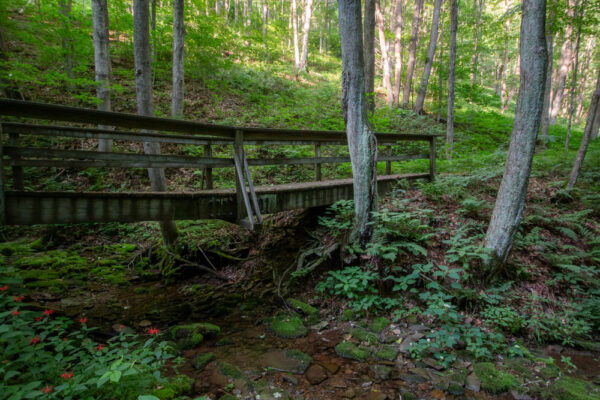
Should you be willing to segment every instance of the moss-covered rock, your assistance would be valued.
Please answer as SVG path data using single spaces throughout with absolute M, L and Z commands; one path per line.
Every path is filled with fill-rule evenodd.
M 517 387 L 518 383 L 517 379 L 509 373 L 503 372 L 497 369 L 497 368 L 492 362 L 481 362 L 473 365 L 473 369 L 476 375 L 480 379 L 482 389 L 483 389 L 493 394 L 498 394 L 512 389 Z
M 194 385 L 194 380 L 186 375 L 178 375 L 172 378 L 171 378 L 169 382 L 166 386 L 172 388 L 177 396 L 188 395 L 192 394 L 193 383 Z
M 351 329 L 349 333 L 354 337 L 363 342 L 365 342 L 372 345 L 373 344 L 377 344 L 379 340 L 378 336 L 375 334 L 363 328 L 358 327 L 356 328 Z
M 392 370 L 392 368 L 382 365 L 371 365 L 370 368 L 371 373 L 373 374 L 373 378 L 379 381 L 384 380 L 388 380 L 390 377 Z
M 540 369 L 539 375 L 543 378 L 543 379 L 548 380 L 556 378 L 560 375 L 560 369 L 555 365 L 551 364 L 547 364 L 544 368 Z
M 368 358 L 370 354 L 370 348 L 363 346 L 357 346 L 353 343 L 345 341 L 338 344 L 335 348 L 336 354 L 342 357 L 362 362 Z
M 532 377 L 532 363 L 528 359 L 519 357 L 520 358 L 514 358 L 506 360 L 504 364 L 506 369 L 510 370 L 514 372 L 520 376 L 528 379 Z
M 212 361 L 215 357 L 213 353 L 209 352 L 207 353 L 202 353 L 195 356 L 192 361 L 192 365 L 195 369 L 200 371 L 204 369 L 206 365 Z
M 297 362 L 295 369 L 291 371 L 296 373 L 303 374 L 313 361 L 312 357 L 305 353 L 299 350 L 295 349 L 290 349 L 285 352 L 286 357 L 293 360 Z
M 377 333 L 381 333 L 384 329 L 390 325 L 390 320 L 384 317 L 377 317 L 370 322 L 369 327 L 370 330 Z
M 229 394 L 225 394 L 218 399 L 221 400 L 237 400 L 238 398 L 236 396 Z
M 356 313 L 351 309 L 344 309 L 342 313 L 342 321 L 346 322 L 348 321 L 352 321 L 356 319 Z
M 398 355 L 399 351 L 396 347 L 384 345 L 385 346 L 382 346 L 376 351 L 374 355 L 376 359 L 381 360 L 394 361 Z
M 563 376 L 552 383 L 546 392 L 543 393 L 542 397 L 554 400 L 600 400 L 600 388 L 586 381 L 567 376 Z
M 271 319 L 269 326 L 270 330 L 276 335 L 285 338 L 296 338 L 305 336 L 307 333 L 307 329 L 304 325 L 302 319 L 296 316 L 280 315 Z
M 220 328 L 216 325 L 208 323 L 192 323 L 194 324 L 180 325 L 173 327 L 169 330 L 169 335 L 175 342 L 178 349 L 183 350 L 187 350 L 192 349 L 200 345 L 203 341 L 205 337 L 216 337 L 220 332 Z
M 217 361 L 217 367 L 219 370 L 225 377 L 235 379 L 242 379 L 246 376 L 244 374 L 238 367 L 223 361 Z
M 156 390 L 152 393 L 156 397 L 161 400 L 172 400 L 174 399 L 176 395 L 173 389 L 169 387 L 164 387 L 164 388 Z
M 317 322 L 319 318 L 319 310 L 316 308 L 304 302 L 291 298 L 287 299 L 287 301 L 295 310 L 307 316 L 308 320 L 312 323 Z

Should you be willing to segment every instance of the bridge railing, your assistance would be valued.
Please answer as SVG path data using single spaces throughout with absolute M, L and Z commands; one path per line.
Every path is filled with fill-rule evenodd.
M 83 124 L 87 126 L 61 126 L 3 122 L 0 126 L 0 136 L 4 136 L 1 150 L 2 162 L 12 168 L 13 188 L 17 191 L 24 191 L 23 167 L 89 168 L 94 167 L 123 168 L 202 168 L 206 189 L 213 189 L 212 168 L 234 168 L 236 185 L 236 213 L 238 221 L 242 215 L 247 215 L 250 226 L 261 222 L 262 218 L 249 167 L 272 165 L 315 165 L 315 181 L 322 181 L 322 164 L 351 162 L 349 157 L 322 157 L 322 145 L 347 145 L 345 132 L 333 131 L 249 128 L 206 124 L 188 121 L 100 111 L 55 105 L 0 99 L 0 115 L 30 119 Z M 64 149 L 24 146 L 25 137 L 40 136 L 55 138 L 110 139 L 118 141 L 159 143 L 204 146 L 203 157 L 169 154 L 145 154 Z M 387 147 L 385 154 L 379 156 L 378 160 L 386 163 L 385 174 L 391 175 L 391 162 L 418 159 L 429 159 L 429 173 L 410 176 L 435 178 L 435 135 L 376 133 L 378 145 Z M 290 158 L 246 158 L 244 145 L 314 145 L 314 157 Z M 424 141 L 429 143 L 429 154 L 403 155 L 392 155 L 392 146 L 405 141 Z M 212 157 L 214 145 L 233 146 L 233 158 Z M 99 129 L 88 126 L 109 126 L 117 129 Z

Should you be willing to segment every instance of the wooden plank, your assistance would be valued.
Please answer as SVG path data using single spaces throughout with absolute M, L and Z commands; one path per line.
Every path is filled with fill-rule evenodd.
M 206 186 L 206 189 L 213 189 L 213 181 L 212 168 L 206 166 L 203 170 L 203 179 Z M 206 145 L 205 147 L 204 145 L 204 158 L 208 159 L 212 158 L 212 150 L 210 145 Z
M 351 161 L 349 157 L 315 157 L 313 158 L 296 158 L 274 159 L 248 159 L 249 166 L 283 165 L 292 165 L 315 164 L 347 163 Z M 378 157 L 378 161 L 397 161 L 421 159 L 429 159 L 429 154 L 417 154 L 415 155 L 385 156 Z
M 92 167 L 135 168 L 186 168 L 215 167 L 233 167 L 233 159 L 217 158 L 202 158 L 190 156 L 117 153 L 110 153 L 91 151 L 38 148 L 5 146 L 5 154 L 15 157 L 47 157 L 43 159 L 12 159 L 10 165 L 28 166 L 63 167 L 87 168 Z M 64 159 L 78 159 L 76 160 L 66 160 Z M 58 158 L 54 160 L 48 158 Z
M 4 184 L 5 180 L 4 173 L 4 168 L 0 168 L 0 225 L 5 225 L 6 221 L 6 210 L 5 189 Z M 3 140 L 2 142 L 3 134 L 3 124 L 0 123 L 0 160 L 4 159 L 3 146 Z
M 429 174 L 429 178 L 432 182 L 433 181 L 435 180 L 436 170 L 436 141 L 433 137 L 430 141 L 430 151 L 429 156 L 430 164 L 429 168 L 430 170 Z
M 391 175 L 391 160 L 386 160 L 385 174 L 387 175 Z M 392 151 L 391 146 L 386 146 L 386 155 L 387 157 L 391 157 L 392 155 Z
M 246 158 L 244 156 L 243 163 L 244 171 L 246 175 L 248 185 L 250 200 L 251 198 L 253 208 L 257 221 L 257 225 L 262 225 L 263 219 L 257 199 L 253 182 L 250 172 L 248 163 Z
M 13 187 L 17 190 L 24 190 L 24 182 L 23 167 L 18 165 L 13 165 L 12 169 Z M 19 146 L 19 133 L 9 133 L 9 142 L 10 146 L 15 147 Z M 17 162 L 21 159 L 20 155 L 16 154 L 12 156 L 13 160 Z
M 322 179 L 322 164 L 320 163 L 316 163 L 315 166 L 315 175 L 316 181 L 321 181 Z M 322 157 L 321 150 L 321 145 L 315 145 L 315 158 L 320 158 Z
M 236 178 L 236 193 L 237 215 L 237 220 L 238 222 L 242 221 L 244 214 L 248 217 L 249 229 L 254 229 L 254 219 L 250 203 L 244 181 L 244 175 L 242 167 L 244 157 L 245 157 L 244 153 L 243 132 L 239 130 L 235 132 L 234 143 L 234 158 Z

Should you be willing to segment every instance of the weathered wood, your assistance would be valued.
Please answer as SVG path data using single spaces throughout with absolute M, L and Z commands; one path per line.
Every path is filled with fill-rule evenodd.
M 24 190 L 24 184 L 23 167 L 19 165 L 13 165 L 12 170 L 13 186 L 15 190 Z M 9 133 L 9 142 L 10 146 L 15 147 L 19 146 L 19 133 Z M 21 158 L 19 154 L 15 154 L 13 157 L 14 160 L 18 162 Z
M 160 221 L 166 218 L 177 220 L 202 219 L 220 219 L 233 222 L 237 221 L 235 189 L 217 189 L 193 193 L 155 193 L 55 192 L 6 192 L 6 224 L 13 225 L 56 224 L 102 222 L 117 222 Z M 301 208 L 308 208 L 328 205 L 343 199 L 352 199 L 353 193 L 352 178 L 329 181 L 256 187 L 257 200 L 262 214 L 268 214 Z M 428 173 L 378 177 L 378 190 L 381 195 L 389 192 L 400 178 L 410 180 L 428 178 Z
M 203 171 L 203 177 L 206 189 L 213 189 L 213 183 L 212 168 L 210 167 L 205 167 Z M 205 147 L 204 145 L 204 158 L 212 158 L 212 150 L 210 145 L 206 145 Z
M 315 177 L 316 181 L 321 181 L 322 179 L 322 168 L 321 163 L 315 163 Z M 322 154 L 321 153 L 321 145 L 315 145 L 315 158 L 321 158 Z
M 434 139 L 430 140 L 430 146 L 429 159 L 430 163 L 429 168 L 430 172 L 429 173 L 429 178 L 432 182 L 433 181 L 435 180 L 436 170 L 436 141 L 437 140 Z
M 4 168 L 0 168 L 0 225 L 4 225 L 6 222 L 6 208 L 4 184 L 5 180 L 4 175 Z M 0 124 L 0 160 L 4 159 L 3 146 L 3 139 L 2 141 L 3 133 L 3 124 Z
M 250 199 L 251 199 L 253 208 L 257 221 L 257 225 L 262 225 L 263 220 L 254 187 L 253 181 L 250 172 L 248 163 L 246 158 L 244 156 L 243 163 L 244 170 L 247 179 Z
M 387 160 L 386 162 L 385 173 L 387 175 L 391 175 L 391 160 Z M 391 146 L 386 146 L 386 152 L 387 157 L 391 157 L 392 155 L 392 151 Z
M 238 222 L 242 221 L 244 215 L 248 217 L 249 228 L 253 229 L 254 219 L 247 191 L 246 190 L 244 180 L 243 161 L 245 157 L 243 144 L 244 136 L 243 132 L 239 130 L 235 132 L 234 145 L 234 158 L 236 178 L 236 218 Z

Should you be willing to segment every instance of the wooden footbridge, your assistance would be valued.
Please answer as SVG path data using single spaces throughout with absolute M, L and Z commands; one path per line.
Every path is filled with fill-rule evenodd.
M 353 198 L 352 179 L 322 181 L 322 164 L 350 162 L 349 157 L 322 157 L 321 145 L 347 145 L 345 132 L 231 127 L 180 120 L 142 116 L 4 99 L 0 99 L 0 158 L 4 162 L 0 179 L 0 223 L 14 225 L 155 221 L 166 220 L 221 219 L 240 223 L 251 228 L 262 222 L 262 215 L 288 210 L 328 205 L 340 200 Z M 62 192 L 24 190 L 24 167 L 87 168 L 95 167 L 118 168 L 202 168 L 207 190 L 192 192 Z M 376 133 L 378 144 L 387 150 L 378 160 L 386 163 L 386 175 L 377 177 L 379 194 L 387 193 L 399 179 L 435 178 L 436 135 Z M 121 142 L 152 142 L 166 144 L 203 146 L 203 157 L 167 154 L 153 155 L 128 152 L 104 152 L 56 148 L 63 138 L 96 139 L 110 139 Z M 254 187 L 251 172 L 253 166 L 314 164 L 315 182 Z M 243 145 L 314 145 L 314 157 L 300 158 L 247 158 Z M 429 173 L 391 175 L 391 162 L 428 158 Z M 213 188 L 213 172 L 214 168 L 235 168 L 236 189 Z M 424 141 L 429 143 L 429 154 L 392 155 L 393 147 L 408 141 Z M 233 146 L 233 158 L 212 157 L 213 146 Z M 30 135 L 49 138 L 35 141 L 35 148 L 24 145 Z M 59 122 L 69 122 L 70 126 L 57 126 Z M 96 129 L 98 125 L 110 127 L 115 129 Z

